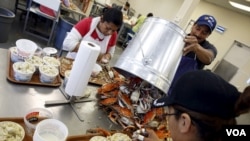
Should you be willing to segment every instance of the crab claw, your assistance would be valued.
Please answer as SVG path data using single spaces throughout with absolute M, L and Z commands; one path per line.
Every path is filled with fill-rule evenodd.
M 137 103 L 139 99 L 140 95 L 138 88 L 137 90 L 133 91 L 130 97 L 130 98 L 133 103 Z
M 119 88 L 121 92 L 125 94 L 129 94 L 130 92 L 128 87 L 124 85 L 121 85 Z
M 141 98 L 140 100 L 139 98 L 139 105 L 137 107 L 137 112 L 140 113 L 144 113 L 148 112 L 151 108 L 151 105 L 149 101 L 148 103 L 148 101 Z
M 125 107 L 132 110 L 133 108 L 132 103 L 128 95 L 124 94 L 123 94 L 119 92 L 118 97 L 118 103 L 121 107 Z

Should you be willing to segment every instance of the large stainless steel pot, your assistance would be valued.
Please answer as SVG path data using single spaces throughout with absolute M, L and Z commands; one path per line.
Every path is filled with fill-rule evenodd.
M 155 18 L 147 18 L 137 34 L 135 36 L 130 42 L 127 47 L 118 59 L 114 66 L 115 69 L 126 77 L 137 76 L 153 85 L 164 92 L 167 93 L 181 58 L 182 54 L 182 50 L 184 46 L 184 41 L 185 33 L 180 27 L 173 23 L 169 21 L 159 18 L 153 17 Z

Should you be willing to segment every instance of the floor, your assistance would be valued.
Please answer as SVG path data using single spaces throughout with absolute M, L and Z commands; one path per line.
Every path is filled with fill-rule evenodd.
M 9 33 L 9 37 L 7 42 L 3 43 L 0 43 L 0 48 L 4 48 L 7 49 L 11 47 L 15 46 L 16 39 L 17 40 L 22 38 L 29 39 L 37 43 L 37 45 L 43 48 L 46 47 L 46 42 L 31 36 L 23 33 L 23 31 L 24 19 L 19 17 L 21 13 L 19 10 L 16 15 L 15 19 L 12 25 L 11 29 Z M 247 113 L 237 118 L 238 125 L 239 124 L 250 124 L 250 113 Z M 112 66 L 114 65 L 116 61 L 119 57 L 123 50 L 120 46 L 119 44 L 116 49 L 116 50 L 115 54 L 110 63 L 111 67 Z

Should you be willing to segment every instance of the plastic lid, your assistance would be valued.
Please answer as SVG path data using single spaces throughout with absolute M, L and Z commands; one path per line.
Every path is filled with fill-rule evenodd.
M 56 49 L 52 47 L 45 47 L 43 50 L 44 53 L 49 56 L 57 53 L 57 49 Z

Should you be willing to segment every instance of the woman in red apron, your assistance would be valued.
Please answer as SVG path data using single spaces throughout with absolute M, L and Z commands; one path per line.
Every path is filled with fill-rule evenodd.
M 74 59 L 77 53 L 81 41 L 88 41 L 93 42 L 100 46 L 101 49 L 100 54 L 97 61 L 101 61 L 103 63 L 108 63 L 109 61 L 112 57 L 114 53 L 117 39 L 117 30 L 119 29 L 123 22 L 123 18 L 122 13 L 120 10 L 113 8 L 107 8 L 104 12 L 102 16 L 98 17 L 89 17 L 82 20 L 77 23 L 71 30 L 67 35 L 63 43 L 63 50 L 69 51 L 66 57 Z

